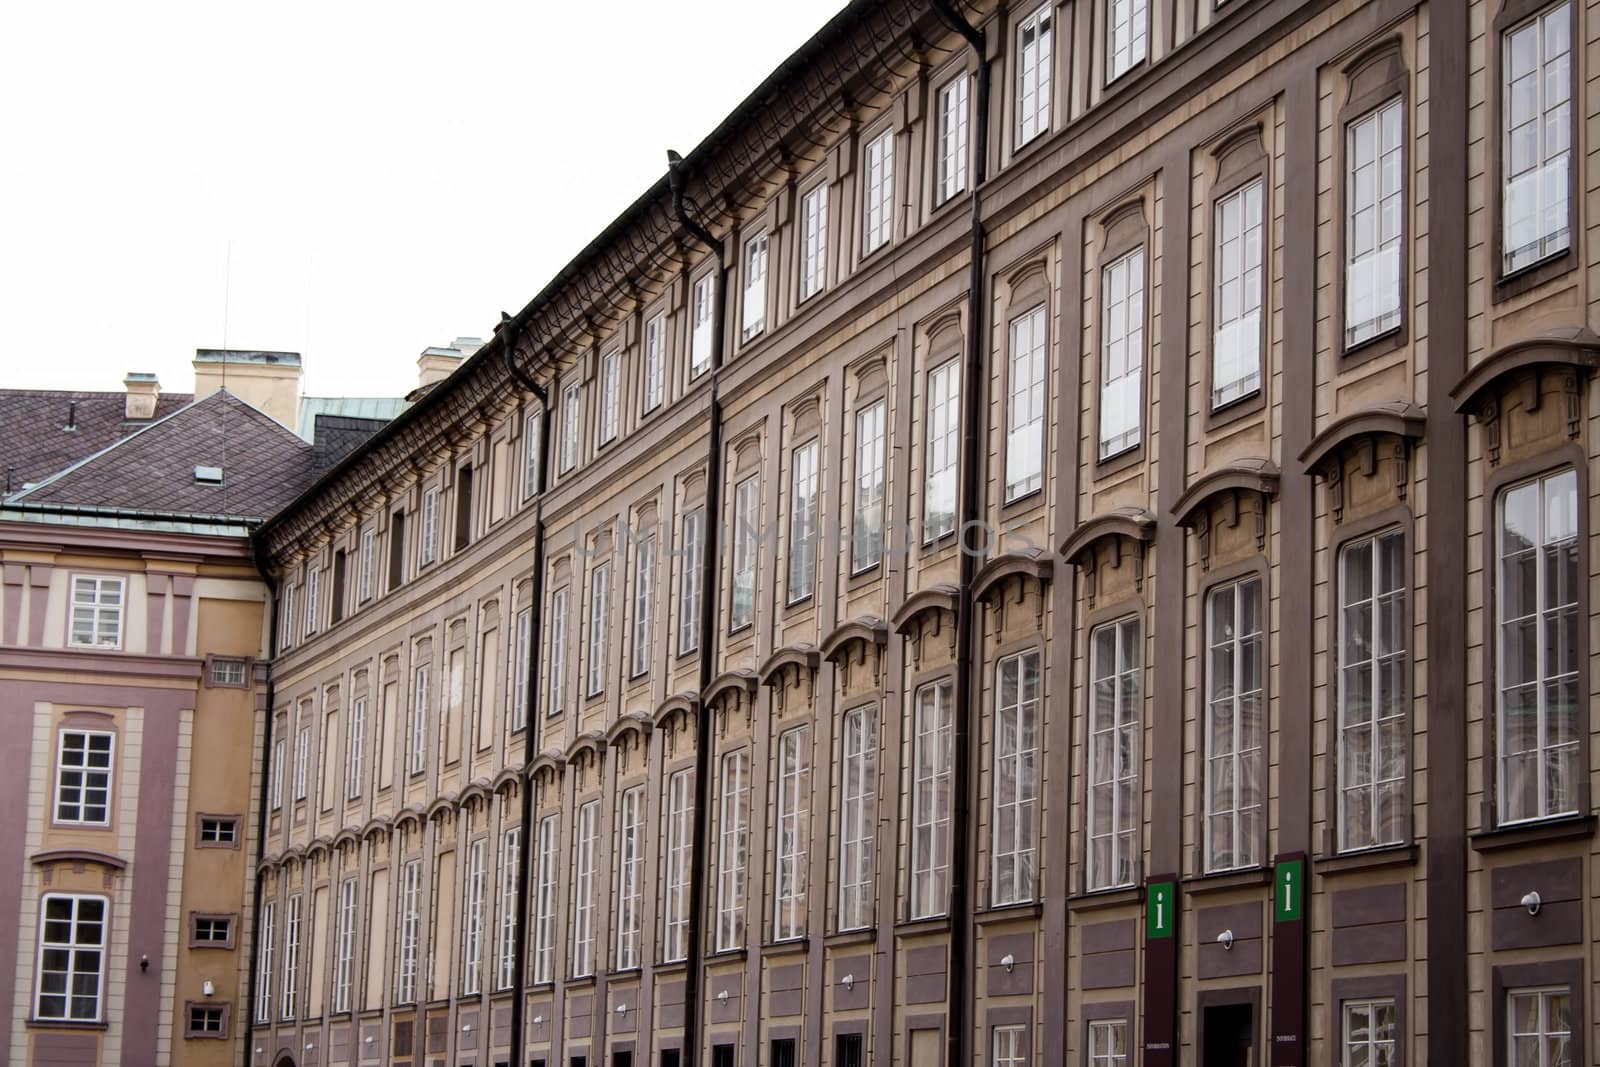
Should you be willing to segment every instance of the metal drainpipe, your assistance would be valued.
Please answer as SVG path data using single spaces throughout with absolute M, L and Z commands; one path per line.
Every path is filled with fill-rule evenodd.
M 244 1062 L 252 1062 L 259 975 L 260 924 L 263 896 L 260 866 L 264 857 L 270 784 L 275 683 L 273 668 L 278 650 L 279 612 L 278 588 L 263 560 L 260 544 L 252 539 L 252 554 L 257 570 L 266 586 L 271 607 L 270 618 L 268 675 L 265 704 L 265 718 L 261 763 L 262 772 L 258 804 L 255 866 L 257 871 L 253 883 L 252 926 L 249 971 L 247 978 L 248 1001 L 242 1006 L 246 1020 Z
M 503 355 L 509 372 L 538 399 L 542 413 L 539 422 L 539 466 L 535 481 L 533 569 L 525 703 L 527 718 L 524 730 L 524 754 L 519 791 L 521 799 L 521 835 L 518 859 L 513 961 L 511 1023 L 511 1064 L 515 1067 L 527 1063 L 525 1022 L 527 963 L 527 933 L 525 928 L 531 895 L 530 885 L 535 841 L 533 821 L 533 785 L 526 777 L 526 767 L 536 758 L 540 717 L 537 701 L 543 616 L 542 612 L 545 571 L 545 527 L 542 502 L 547 485 L 550 412 L 547 391 L 518 365 L 512 350 L 518 323 L 504 318 L 501 325 Z
M 719 388 L 725 330 L 727 272 L 722 244 L 703 226 L 688 215 L 683 198 L 682 157 L 669 150 L 669 179 L 674 215 L 685 230 L 711 250 L 717 262 L 708 408 L 708 451 L 700 614 L 700 693 L 704 693 L 712 679 L 717 621 L 718 588 L 717 547 L 720 528 L 721 450 L 722 421 Z M 700 1049 L 700 992 L 703 962 L 701 923 L 707 867 L 705 859 L 708 820 L 711 734 L 709 716 L 703 706 L 696 711 L 695 805 L 687 926 L 688 954 L 685 981 L 683 1067 L 695 1067 Z
M 936 13 L 969 43 L 977 56 L 976 129 L 970 199 L 971 234 L 966 371 L 963 384 L 964 413 L 961 500 L 958 522 L 959 580 L 956 625 L 957 650 L 953 750 L 953 796 L 958 799 L 951 812 L 951 931 L 947 1047 L 949 1064 L 969 1064 L 970 1020 L 967 1016 L 973 993 L 968 947 L 974 935 L 971 859 L 976 850 L 970 825 L 977 771 L 973 765 L 979 750 L 972 744 L 979 708 L 975 696 L 979 681 L 973 670 L 981 655 L 972 586 L 977 566 L 977 547 L 969 543 L 969 534 L 982 535 L 982 443 L 985 420 L 985 236 L 979 190 L 986 178 L 990 84 L 985 32 L 972 26 L 945 0 L 933 0 Z

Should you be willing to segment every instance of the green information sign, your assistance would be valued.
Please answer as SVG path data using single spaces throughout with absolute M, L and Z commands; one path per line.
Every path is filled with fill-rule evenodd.
M 1146 901 L 1147 939 L 1168 938 L 1173 937 L 1175 922 L 1175 883 L 1169 881 L 1152 883 L 1147 886 Z
M 1297 859 L 1277 863 L 1275 870 L 1274 911 L 1275 922 L 1300 921 L 1303 916 L 1304 883 L 1304 860 Z

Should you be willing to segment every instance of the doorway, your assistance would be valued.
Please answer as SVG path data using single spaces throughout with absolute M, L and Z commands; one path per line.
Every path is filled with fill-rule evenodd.
M 1234 1003 L 1208 1006 L 1203 1009 L 1202 1028 L 1203 1039 L 1201 1067 L 1256 1067 L 1254 1006 L 1250 1003 Z

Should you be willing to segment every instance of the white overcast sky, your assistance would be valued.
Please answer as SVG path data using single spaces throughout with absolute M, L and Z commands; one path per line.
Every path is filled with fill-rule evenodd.
M 315 395 L 400 395 L 415 385 L 418 352 L 461 335 L 488 336 L 502 309 L 513 312 L 664 171 L 667 147 L 686 152 L 844 4 L 844 0 L 752 0 L 451 2 L 453 3 L 16 2 L 0 9 L 0 387 L 119 390 L 126 371 L 154 371 L 172 392 L 191 389 L 193 350 L 206 346 L 302 351 L 306 392 Z

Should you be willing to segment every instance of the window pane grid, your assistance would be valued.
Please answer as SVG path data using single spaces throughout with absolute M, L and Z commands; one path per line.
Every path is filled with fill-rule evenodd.
M 352 878 L 343 883 L 340 890 L 339 912 L 336 939 L 333 1010 L 340 1013 L 349 1011 L 351 1006 L 352 974 L 357 898 L 357 882 Z
M 351 712 L 347 728 L 347 800 L 359 799 L 362 791 L 365 722 L 367 705 L 367 697 L 357 697 L 352 701 Z
M 559 715 L 564 709 L 567 617 L 568 613 L 568 589 L 564 587 L 553 592 L 551 603 L 549 650 L 549 674 L 547 696 L 547 716 Z
M 400 902 L 400 929 L 398 959 L 398 979 L 396 985 L 396 1002 L 400 1004 L 415 1003 L 416 991 L 421 860 L 410 860 L 403 869 Z
M 1091 635 L 1087 825 L 1089 829 L 1087 888 L 1095 890 L 1131 885 L 1135 878 L 1138 830 L 1142 820 L 1138 781 L 1142 651 L 1138 621 L 1126 619 L 1097 628 Z
M 1406 627 L 1405 538 L 1400 531 L 1391 531 L 1347 545 L 1341 554 L 1340 579 L 1339 712 L 1340 848 L 1350 850 L 1398 843 L 1404 838 L 1407 765 L 1406 709 L 1409 701 Z
M 1256 392 L 1260 387 L 1261 306 L 1263 295 L 1263 181 L 1258 178 L 1216 201 L 1214 212 L 1216 235 L 1213 269 L 1213 336 L 1211 402 L 1214 409 Z
M 1262 753 L 1264 726 L 1262 675 L 1261 580 L 1254 577 L 1217 588 L 1208 598 L 1206 755 L 1205 774 L 1205 854 L 1207 871 L 1221 871 L 1259 865 L 1260 859 L 1263 782 Z
M 1374 1000 L 1344 1001 L 1342 1017 L 1342 1063 L 1356 1067 L 1386 1067 L 1397 1062 L 1397 1023 L 1395 1002 L 1390 999 Z
M 52 894 L 43 899 L 35 1017 L 42 1020 L 64 1020 L 82 1022 L 98 1022 L 101 1016 L 101 991 L 106 940 L 107 901 L 100 897 Z
M 565 388 L 562 395 L 562 427 L 559 459 L 560 473 L 568 473 L 575 467 L 577 456 L 580 399 L 579 386 L 574 383 Z
M 537 876 L 535 885 L 531 981 L 535 984 L 545 984 L 552 981 L 555 944 L 554 937 L 558 815 L 550 815 L 541 820 L 538 830 Z
M 718 951 L 742 947 L 744 940 L 744 897 L 748 857 L 749 777 L 747 749 L 739 749 L 724 756 L 722 762 L 719 825 L 718 890 L 718 920 L 716 942 Z
M 646 322 L 644 351 L 645 356 L 644 393 L 643 410 L 648 413 L 662 403 L 664 391 L 665 355 L 665 316 L 657 313 Z
M 764 233 L 752 239 L 746 247 L 742 317 L 742 339 L 748 340 L 762 332 L 765 326 L 766 286 L 768 263 L 768 235 Z
M 485 895 L 485 842 L 481 838 L 472 842 L 469 848 L 465 884 L 465 932 L 462 959 L 461 989 L 465 995 L 476 994 L 480 990 L 483 929 L 483 910 Z
M 852 573 L 858 573 L 881 562 L 883 548 L 885 401 L 878 401 L 858 413 L 856 421 L 856 449 L 854 511 L 851 547 Z
M 517 876 L 520 863 L 521 841 L 521 827 L 512 827 L 503 834 L 500 859 L 499 926 L 495 987 L 496 991 L 510 989 L 513 981 L 518 924 L 517 919 Z
M 826 283 L 828 188 L 825 182 L 806 194 L 802 202 L 802 253 L 800 295 L 802 301 L 821 291 Z
M 1398 97 L 1350 123 L 1347 129 L 1345 327 L 1346 346 L 1353 346 L 1392 330 L 1400 324 L 1400 283 L 1399 268 L 1403 224 L 1402 173 L 1402 106 Z
M 120 578 L 87 576 L 75 576 L 72 585 L 73 592 L 69 626 L 69 642 L 72 646 L 113 649 L 120 647 L 122 611 L 124 598 L 124 580 Z
M 912 817 L 910 918 L 914 919 L 943 914 L 947 906 L 949 870 L 948 828 L 951 799 L 951 744 L 953 684 L 947 680 L 922 687 L 916 692 L 913 733 Z
M 666 852 L 664 962 L 675 962 L 687 958 L 689 871 L 693 806 L 690 792 L 691 771 L 685 770 L 673 774 L 668 785 Z
M 691 305 L 692 314 L 690 356 L 690 377 L 696 377 L 710 367 L 713 328 L 714 280 L 710 273 L 698 279 L 694 284 Z
M 792 456 L 791 481 L 790 546 L 788 573 L 788 602 L 792 604 L 809 597 L 813 593 L 816 565 L 816 539 L 818 515 L 818 445 L 813 441 L 794 449 Z
M 1016 96 L 1017 120 L 1016 143 L 1019 148 L 1050 127 L 1051 118 L 1053 43 L 1053 21 L 1051 4 L 1046 2 L 1024 20 L 1018 28 L 1018 78 Z
M 1147 54 L 1148 0 L 1108 0 L 1107 15 L 1107 81 L 1114 80 L 1144 60 Z
M 756 559 L 758 548 L 759 501 L 758 496 L 759 478 L 752 476 L 738 483 L 735 490 L 733 543 L 733 580 L 731 594 L 730 630 L 737 630 L 753 623 L 755 601 Z
M 595 567 L 591 577 L 591 587 L 586 694 L 591 697 L 603 692 L 606 674 L 609 636 L 609 584 L 610 566 L 608 562 Z
M 995 1027 L 993 1033 L 993 1067 L 1027 1067 L 1029 1060 L 1026 1054 L 1025 1027 L 1014 1025 Z
M 1506 1000 L 1508 1023 L 1506 1030 L 1508 1044 L 1506 1064 L 1510 1067 L 1572 1067 L 1572 1037 L 1571 994 L 1567 987 L 1515 990 L 1508 992 Z
M 1039 489 L 1042 485 L 1045 373 L 1047 334 L 1045 311 L 1042 305 L 1013 320 L 1009 328 L 1010 353 L 1009 357 L 1005 496 L 1008 502 Z
M 298 951 L 300 943 L 300 926 L 302 898 L 297 895 L 288 898 L 286 902 L 286 914 L 282 988 L 280 1000 L 281 1018 L 285 1020 L 295 1019 L 297 1003 Z
M 1570 243 L 1568 198 L 1572 129 L 1571 106 L 1571 12 L 1569 3 L 1561 3 L 1504 34 L 1502 63 L 1503 163 L 1503 272 L 1512 272 L 1567 249 Z
M 704 562 L 702 540 L 705 515 L 702 508 L 684 515 L 680 594 L 680 614 L 678 648 L 680 654 L 695 651 L 699 646 L 701 583 Z
M 601 438 L 602 444 L 615 439 L 618 432 L 620 400 L 620 352 L 612 351 L 603 356 L 602 370 Z
M 1125 1019 L 1091 1021 L 1088 1026 L 1088 1067 L 1125 1067 L 1129 1062 L 1128 1025 Z M 1353 1067 L 1356 1061 L 1345 1061 Z
M 540 448 L 542 412 L 532 412 L 526 416 L 523 429 L 524 439 L 524 500 L 537 494 L 540 460 Z M 432 560 L 434 551 L 432 544 L 436 535 L 436 507 L 437 489 L 428 491 L 435 496 L 433 508 L 434 514 L 430 515 L 426 506 L 424 510 L 424 554 L 426 560 Z
M 109 821 L 109 800 L 113 761 L 114 737 L 110 732 L 64 731 L 60 734 L 57 763 L 55 822 L 80 825 L 106 825 Z
M 595 903 L 596 845 L 598 801 L 590 801 L 578 809 L 573 846 L 573 910 L 571 975 L 575 978 L 588 976 L 594 973 Z
M 928 376 L 926 462 L 924 501 L 924 541 L 930 542 L 954 531 L 958 468 L 960 387 L 958 361 L 952 360 L 930 372 Z
M 653 534 L 638 543 L 635 550 L 634 596 L 634 611 L 630 669 L 631 676 L 639 677 L 647 671 L 652 650 L 651 635 L 656 538 Z
M 1099 455 L 1102 460 L 1138 445 L 1142 431 L 1145 273 L 1144 250 L 1140 247 L 1108 264 L 1102 271 L 1102 314 L 1100 372 Z
M 867 145 L 865 169 L 865 193 L 863 251 L 867 255 L 888 243 L 892 236 L 894 184 L 894 130 L 885 130 Z
M 276 944 L 275 935 L 276 901 L 267 901 L 262 906 L 260 927 L 258 933 L 259 958 L 258 963 L 256 1003 L 255 1007 L 257 1023 L 269 1023 L 271 1018 L 271 996 L 273 972 L 273 958 Z
M 966 189 L 968 149 L 969 77 L 964 71 L 940 88 L 937 101 L 938 130 L 937 137 L 937 178 L 938 202 L 943 203 Z
M 853 710 L 845 716 L 841 745 L 839 859 L 839 909 L 838 926 L 840 930 L 860 929 L 872 924 L 872 892 L 877 785 L 877 708 L 869 706 Z
M 774 940 L 786 940 L 804 935 L 806 920 L 806 866 L 807 862 L 810 788 L 809 729 L 802 727 L 784 733 L 779 739 L 778 750 L 775 884 L 774 889 Z
M 426 744 L 428 728 L 428 697 L 429 665 L 421 665 L 414 670 L 413 700 L 409 770 L 412 775 L 423 773 L 426 765 Z
M 1038 750 L 1037 727 L 1040 681 L 1040 654 L 1031 651 L 1001 660 L 997 666 L 993 780 L 994 793 L 991 904 L 998 906 L 1034 899 L 1037 873 L 1035 850 L 1038 782 Z
M 643 863 L 642 842 L 643 821 L 642 812 L 643 787 L 633 787 L 625 792 L 620 799 L 618 822 L 618 868 L 616 965 L 618 969 L 631 969 L 639 966 Z

